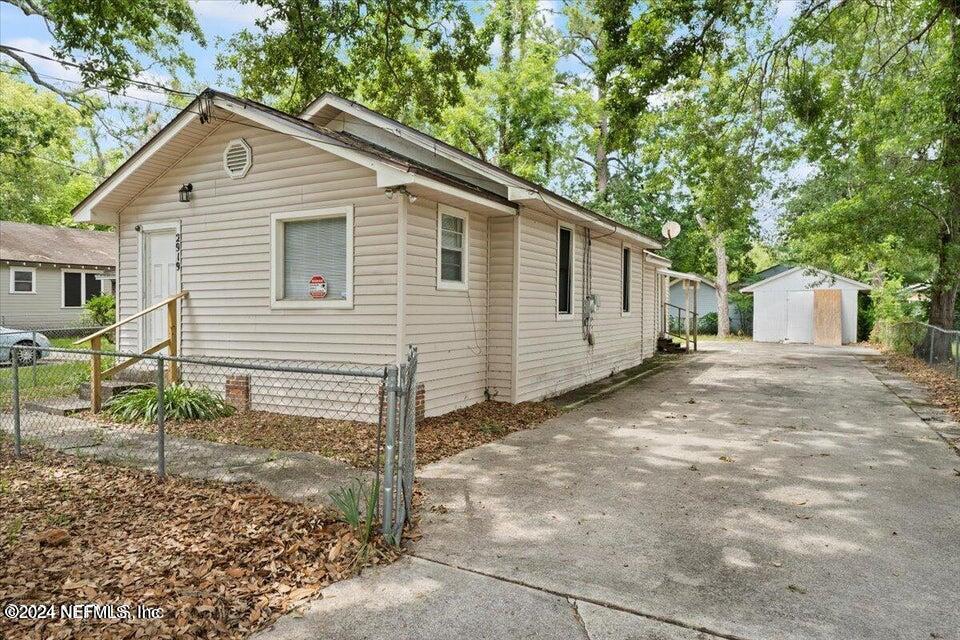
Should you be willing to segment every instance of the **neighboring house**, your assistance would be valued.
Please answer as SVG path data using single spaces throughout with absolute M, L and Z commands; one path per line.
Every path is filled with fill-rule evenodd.
M 711 313 L 716 314 L 718 309 L 718 301 L 715 283 L 703 276 L 699 276 L 700 280 L 696 290 L 696 312 L 700 318 Z M 686 295 L 682 281 L 670 283 L 670 303 L 682 309 L 686 309 L 689 295 L 690 312 L 694 310 L 693 287 L 688 287 Z M 734 332 L 739 331 L 742 326 L 740 311 L 734 304 L 729 303 L 728 314 L 730 321 L 730 330 Z
M 868 285 L 825 271 L 798 266 L 793 266 L 740 289 L 741 293 L 754 295 L 753 340 L 760 342 L 789 342 L 823 344 L 844 344 L 857 341 L 858 292 L 871 289 Z
M 115 269 L 117 242 L 114 233 L 5 221 L 0 221 L 0 326 L 15 328 L 52 328 L 77 326 L 86 299 L 112 291 L 112 280 L 103 278 Z
M 491 398 L 513 402 L 544 398 L 637 364 L 654 354 L 659 321 L 656 305 L 657 268 L 670 263 L 645 251 L 661 247 L 656 241 L 545 189 L 348 100 L 326 93 L 297 117 L 225 93 L 206 90 L 74 209 L 76 220 L 116 225 L 120 237 L 118 316 L 127 317 L 183 289 L 189 293 L 180 310 L 180 351 L 184 354 L 370 363 L 397 362 L 411 342 L 420 348 L 419 377 L 426 387 L 426 413 L 434 415 Z M 125 324 L 118 339 L 124 350 L 147 348 L 165 336 L 165 316 L 155 313 L 147 322 Z

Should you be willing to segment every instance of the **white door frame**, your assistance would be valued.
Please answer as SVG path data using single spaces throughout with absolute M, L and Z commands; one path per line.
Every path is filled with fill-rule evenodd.
M 147 237 L 151 233 L 162 231 L 173 231 L 175 235 L 175 244 L 180 239 L 181 227 L 181 220 L 150 223 L 140 225 L 138 236 L 138 257 L 137 292 L 138 312 L 150 306 L 146 302 L 147 293 L 145 285 L 147 251 L 146 246 Z M 147 319 L 145 315 L 138 321 L 138 345 L 141 352 L 147 347 L 144 343 L 144 336 Z M 182 290 L 181 279 L 182 270 L 179 265 L 176 271 L 176 291 Z M 178 305 L 177 325 L 181 328 L 182 305 Z M 182 331 L 178 331 L 178 348 L 176 352 L 180 353 L 180 346 Z M 175 246 L 175 250 L 180 261 L 181 250 Z

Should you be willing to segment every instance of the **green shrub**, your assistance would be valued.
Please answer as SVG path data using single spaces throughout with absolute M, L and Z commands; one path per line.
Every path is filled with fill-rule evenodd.
M 698 333 L 703 334 L 715 335 L 718 331 L 718 316 L 716 312 L 711 312 L 700 317 L 698 323 Z
M 164 408 L 165 420 L 210 420 L 231 415 L 235 410 L 215 394 L 205 389 L 192 388 L 179 385 L 172 385 L 164 389 Z M 156 420 L 157 408 L 157 392 L 155 387 L 130 391 L 112 399 L 105 405 L 105 409 L 111 417 L 122 422 L 150 422 Z
M 114 296 L 109 294 L 106 294 L 90 298 L 85 304 L 85 308 L 83 316 L 84 322 L 91 326 L 108 326 L 115 323 L 115 317 L 116 301 Z

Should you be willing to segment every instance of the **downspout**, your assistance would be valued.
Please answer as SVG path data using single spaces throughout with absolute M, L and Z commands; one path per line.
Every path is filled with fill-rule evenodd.
M 409 195 L 405 190 L 399 192 L 397 223 L 397 272 L 396 295 L 396 362 L 400 363 L 403 359 L 405 354 L 405 319 L 407 249 L 406 249 L 408 212 L 409 208 Z

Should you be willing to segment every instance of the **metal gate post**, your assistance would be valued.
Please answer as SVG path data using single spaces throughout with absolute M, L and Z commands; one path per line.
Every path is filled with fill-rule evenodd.
M 11 357 L 11 371 L 13 414 L 14 457 L 20 457 L 21 453 L 21 424 L 19 388 L 19 354 L 16 347 L 11 347 L 10 353 Z
M 32 383 L 35 388 L 37 385 L 37 370 L 36 372 L 37 361 L 39 358 L 39 351 L 33 351 L 32 353 L 33 355 L 31 363 L 32 367 Z M 37 341 L 36 332 L 35 329 L 32 333 L 32 343 L 33 347 L 37 347 Z
M 156 416 L 156 420 L 158 432 L 158 476 L 162 479 L 165 475 L 165 426 L 164 403 L 164 359 L 160 356 L 157 360 L 156 382 L 157 390 L 157 398 L 158 404 Z
M 934 342 L 935 328 L 931 326 L 929 329 L 930 334 L 929 347 L 929 364 L 931 367 L 934 363 Z
M 386 370 L 386 422 L 383 494 L 383 512 L 382 531 L 388 542 L 393 542 L 393 517 L 395 474 L 394 466 L 395 462 L 396 429 L 397 411 L 396 403 L 397 395 L 398 370 L 396 365 L 387 365 Z

